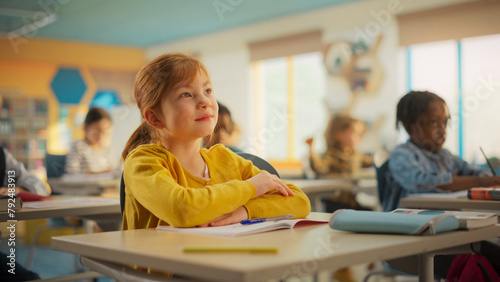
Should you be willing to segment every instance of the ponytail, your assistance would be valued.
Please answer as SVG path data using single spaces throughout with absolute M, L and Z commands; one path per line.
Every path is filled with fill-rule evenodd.
M 139 146 L 144 144 L 148 144 L 152 143 L 156 141 L 156 137 L 150 125 L 144 120 L 143 120 L 139 127 L 135 130 L 127 142 L 121 156 L 124 162 L 129 153 L 134 149 Z

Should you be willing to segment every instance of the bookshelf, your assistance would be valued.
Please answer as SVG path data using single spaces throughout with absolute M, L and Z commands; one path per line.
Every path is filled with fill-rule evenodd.
M 0 118 L 0 144 L 8 150 L 18 161 L 23 162 L 28 170 L 33 170 L 44 166 L 43 161 L 46 153 L 48 118 L 48 102 L 44 99 L 24 97 L 1 97 Z

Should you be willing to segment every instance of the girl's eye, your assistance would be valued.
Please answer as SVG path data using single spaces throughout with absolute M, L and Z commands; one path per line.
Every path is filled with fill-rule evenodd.
M 183 93 L 179 96 L 182 97 L 191 97 L 191 94 L 187 92 Z
M 212 89 L 210 88 L 209 88 L 205 90 L 205 94 L 211 94 L 212 93 Z

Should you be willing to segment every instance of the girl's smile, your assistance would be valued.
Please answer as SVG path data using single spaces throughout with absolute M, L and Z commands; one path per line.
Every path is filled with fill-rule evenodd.
M 207 115 L 203 115 L 202 117 L 195 119 L 195 121 L 210 121 L 213 117 L 213 115 L 211 114 L 205 114 Z

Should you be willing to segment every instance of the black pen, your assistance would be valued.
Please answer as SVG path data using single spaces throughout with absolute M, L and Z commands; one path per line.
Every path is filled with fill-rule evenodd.
M 480 149 L 484 157 L 485 158 L 488 165 L 493 175 L 496 176 L 495 170 L 494 169 L 490 162 L 486 156 L 482 148 L 480 146 Z

